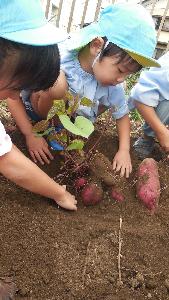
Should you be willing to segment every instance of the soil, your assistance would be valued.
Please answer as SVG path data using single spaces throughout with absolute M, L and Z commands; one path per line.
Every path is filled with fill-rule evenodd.
M 84 207 L 79 193 L 77 197 L 78 201 L 78 212 L 65 211 L 57 207 L 53 201 L 33 194 L 18 187 L 1 176 L 0 192 L 1 196 L 0 203 L 0 278 L 12 278 L 18 288 L 14 299 L 45 300 L 134 300 L 151 299 L 165 300 L 169 299 L 169 188 L 169 173 L 167 161 L 163 159 L 158 162 L 162 190 L 158 209 L 153 216 L 147 209 L 135 196 L 136 171 L 140 161 L 132 150 L 133 172 L 130 178 L 126 181 L 125 196 L 126 200 L 120 203 L 109 198 L 109 188 L 103 185 L 104 193 L 104 198 L 102 202 L 94 206 Z M 117 137 L 107 131 L 102 137 L 96 149 L 111 160 L 116 152 L 118 145 Z M 48 166 L 42 168 L 54 179 L 62 172 L 63 158 L 56 154 L 55 160 Z M 26 147 L 23 139 L 17 130 L 11 134 L 14 143 L 26 154 Z M 101 134 L 99 127 L 89 141 L 87 148 L 90 148 Z M 72 175 L 70 174 L 63 182 L 69 190 L 73 192 Z M 119 229 L 122 238 L 120 263 L 118 267 L 119 243 Z M 159 160 L 160 154 L 157 147 L 154 157 Z M 119 284 L 120 270 L 123 284 Z M 4 298 L 0 299 L 13 299 L 9 297 Z

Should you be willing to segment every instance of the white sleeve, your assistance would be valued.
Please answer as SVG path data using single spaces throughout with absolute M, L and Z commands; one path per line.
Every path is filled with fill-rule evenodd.
M 159 63 L 161 64 L 161 68 L 153 68 L 153 67 L 148 70 L 142 72 L 141 74 L 138 82 L 131 91 L 131 94 L 129 99 L 129 103 L 135 100 L 146 105 L 153 107 L 157 107 L 159 101 L 168 100 L 169 100 L 169 88 L 168 90 L 169 82 L 169 53 L 166 53 L 164 56 L 159 59 Z
M 1 156 L 11 151 L 12 146 L 12 142 L 8 134 L 7 134 L 3 125 L 0 120 L 0 156 Z

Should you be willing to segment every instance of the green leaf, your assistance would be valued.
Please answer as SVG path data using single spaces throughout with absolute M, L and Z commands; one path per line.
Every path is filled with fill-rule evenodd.
M 65 132 L 64 134 L 60 134 L 59 136 L 59 140 L 65 143 L 67 142 L 67 134 Z
M 33 127 L 33 131 L 34 133 L 41 132 L 45 131 L 48 127 L 49 124 L 50 123 L 45 120 L 44 120 L 37 122 Z
M 65 95 L 65 99 L 70 102 L 73 102 L 74 101 L 74 97 L 68 90 Z
M 66 131 L 67 130 L 63 129 L 59 132 L 56 132 L 53 130 L 48 137 L 48 140 L 50 141 L 57 140 L 55 141 L 60 141 L 64 143 L 68 142 L 67 141 L 67 136 Z
M 70 118 L 66 115 L 59 115 L 59 118 L 65 129 L 66 129 L 72 133 L 76 135 L 79 135 L 83 137 L 88 138 L 90 134 L 94 131 L 94 127 L 91 121 L 86 118 L 82 116 L 80 116 L 76 117 L 75 122 L 76 123 L 71 122 Z
M 37 136 L 41 137 L 49 134 L 53 129 L 54 128 L 49 128 L 42 133 L 37 133 L 36 131 L 36 136 L 39 137 Z
M 82 136 L 86 137 L 88 138 L 94 130 L 94 126 L 92 122 L 86 118 L 82 116 L 77 116 L 75 120 L 75 121 L 74 125 L 78 128 L 80 129 L 83 134 Z
M 84 146 L 84 142 L 85 141 L 76 139 L 72 141 L 70 145 L 65 149 L 67 150 L 82 150 Z
M 63 100 L 54 100 L 53 103 L 53 105 L 49 111 L 47 117 L 47 121 L 51 119 L 56 115 L 64 114 L 65 112 L 65 101 Z
M 69 101 L 69 107 L 66 112 L 67 114 L 71 116 L 75 113 L 79 106 L 79 95 L 76 95 L 71 103 Z
M 67 110 L 66 111 L 67 115 L 72 115 L 73 111 L 73 106 L 69 106 Z
M 88 107 L 92 107 L 93 106 L 93 102 L 89 99 L 87 97 L 83 97 L 82 99 L 81 97 L 80 105 L 87 106 Z

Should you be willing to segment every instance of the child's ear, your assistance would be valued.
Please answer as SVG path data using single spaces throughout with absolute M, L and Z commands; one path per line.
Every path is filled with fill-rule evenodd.
M 103 38 L 99 37 L 96 38 L 90 42 L 90 54 L 95 57 L 100 53 L 104 45 L 104 41 Z

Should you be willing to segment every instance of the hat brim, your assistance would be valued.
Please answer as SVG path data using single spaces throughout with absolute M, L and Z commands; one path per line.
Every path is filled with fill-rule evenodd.
M 161 66 L 155 59 L 146 57 L 136 53 L 130 51 L 126 49 L 124 49 L 130 56 L 142 66 L 145 67 L 161 67 Z
M 85 46 L 94 39 L 98 37 L 102 37 L 105 36 L 103 32 L 101 30 L 98 24 L 97 23 L 93 23 L 85 27 L 80 29 L 80 31 L 75 32 L 71 34 L 70 35 L 70 42 L 68 46 L 68 50 L 76 50 L 81 48 Z
M 67 38 L 68 34 L 61 29 L 60 29 L 48 23 L 44 24 L 46 25 L 36 28 L 34 28 L 25 30 L 17 31 L 10 33 L 5 33 L 0 35 L 2 38 L 16 42 L 29 45 L 36 46 L 45 46 L 49 45 L 56 44 L 63 41 Z

